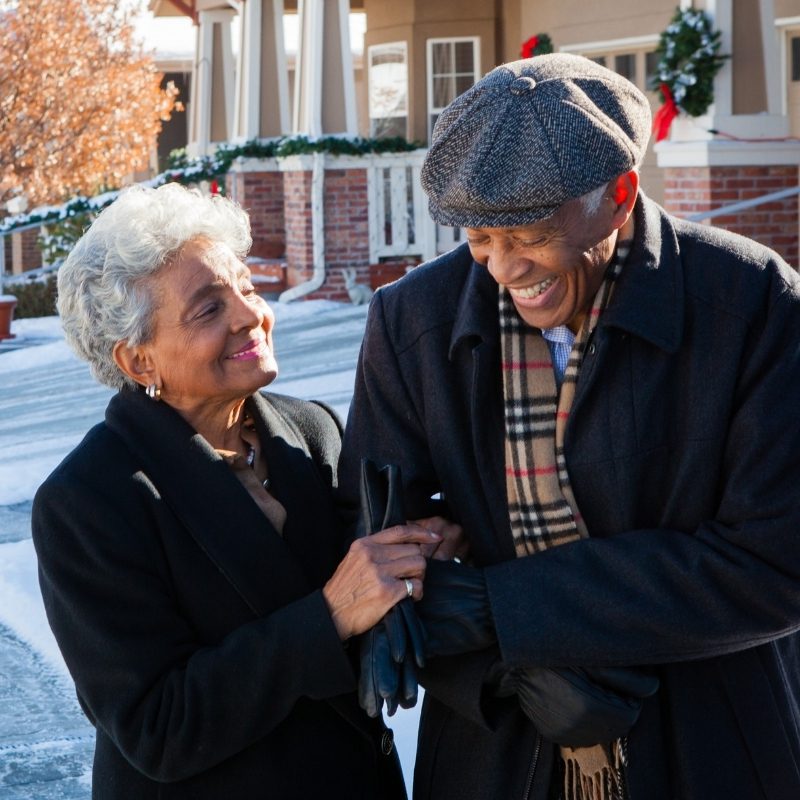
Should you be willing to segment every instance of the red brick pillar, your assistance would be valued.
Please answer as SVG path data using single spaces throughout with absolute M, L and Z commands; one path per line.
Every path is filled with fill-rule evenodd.
M 323 223 L 323 255 L 325 267 L 325 279 L 323 284 L 302 299 L 325 299 L 350 301 L 342 272 L 343 268 L 355 268 L 357 283 L 369 285 L 369 239 L 367 169 L 367 159 L 326 157 L 323 181 L 321 215 Z M 313 175 L 313 160 L 309 157 L 292 157 L 284 160 L 284 212 L 286 231 L 287 284 L 292 287 L 312 279 L 314 266 L 314 235 L 315 219 Z
M 37 244 L 40 228 L 35 228 L 11 233 L 11 273 L 16 274 L 42 267 L 42 256 Z
M 716 209 L 720 207 L 798 186 L 798 165 L 774 165 L 665 167 L 665 186 L 664 205 L 669 212 L 682 217 Z M 798 217 L 798 195 L 765 204 L 709 220 L 709 224 L 744 235 L 775 250 L 792 266 L 798 267 L 798 235 L 800 228 Z
M 296 168 L 283 173 L 284 201 L 284 210 L 286 237 L 287 283 L 289 287 L 306 282 L 312 277 L 313 269 L 312 188 L 312 171 L 303 163 Z
M 249 159 L 233 166 L 231 171 L 226 175 L 226 195 L 240 204 L 250 215 L 253 244 L 251 255 L 262 259 L 276 259 L 284 257 L 286 249 L 284 210 L 284 180 L 276 159 Z
M 314 296 L 347 301 L 351 300 L 345 287 L 342 269 L 355 268 L 357 283 L 370 286 L 369 263 L 369 238 L 367 172 L 366 166 L 352 166 L 348 164 L 347 168 L 334 168 L 325 170 L 324 206 L 326 282 Z

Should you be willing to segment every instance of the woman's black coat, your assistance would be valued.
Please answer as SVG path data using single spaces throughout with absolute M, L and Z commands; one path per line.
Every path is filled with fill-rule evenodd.
M 248 400 L 270 465 L 271 489 L 289 512 L 282 538 L 271 526 L 222 458 L 170 408 L 133 391 L 123 391 L 110 400 L 104 424 L 97 425 L 42 485 L 34 501 L 33 536 L 40 564 L 40 581 L 48 618 L 76 685 L 79 701 L 97 730 L 92 796 L 98 800 L 298 798 L 405 798 L 401 777 L 388 730 L 362 713 L 352 693 L 357 683 L 348 653 L 339 640 L 320 590 L 345 552 L 331 497 L 341 436 L 336 418 L 318 405 L 270 394 Z

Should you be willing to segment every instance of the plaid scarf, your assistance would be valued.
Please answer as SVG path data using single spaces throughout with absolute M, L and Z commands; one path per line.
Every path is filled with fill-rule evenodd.
M 518 314 L 507 291 L 501 286 L 499 295 L 502 365 L 506 435 L 505 444 L 506 482 L 510 523 L 517 557 L 522 557 L 589 536 L 588 531 L 578 509 L 570 483 L 564 452 L 564 436 L 584 355 L 601 313 L 608 304 L 614 285 L 630 249 L 630 240 L 619 243 L 589 312 L 574 342 L 559 393 L 557 389 L 549 348 L 540 331 L 527 325 Z M 568 800 L 617 800 L 623 797 L 624 742 L 620 741 L 579 749 L 560 747 L 564 778 L 564 797 Z

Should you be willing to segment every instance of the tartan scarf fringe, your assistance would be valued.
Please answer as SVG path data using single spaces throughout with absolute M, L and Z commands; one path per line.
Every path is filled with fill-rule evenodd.
M 624 740 L 619 740 L 609 746 L 605 745 L 576 749 L 562 747 L 561 751 L 564 773 L 563 796 L 565 800 L 623 800 L 625 796 L 624 779 L 625 757 L 625 747 Z

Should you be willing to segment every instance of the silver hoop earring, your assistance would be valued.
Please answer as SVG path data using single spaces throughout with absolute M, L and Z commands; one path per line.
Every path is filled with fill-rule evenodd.
M 146 387 L 146 393 L 149 398 L 157 402 L 161 399 L 161 389 L 154 382 Z

